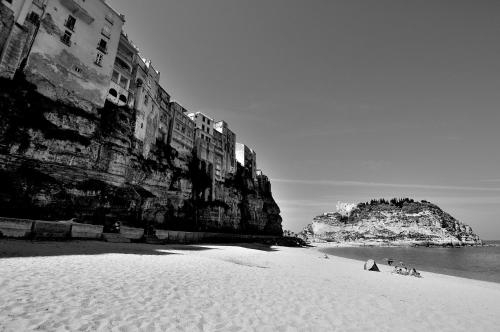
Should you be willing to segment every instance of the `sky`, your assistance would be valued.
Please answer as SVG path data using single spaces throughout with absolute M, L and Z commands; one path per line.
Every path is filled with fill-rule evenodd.
M 192 112 L 201 111 L 218 120 L 224 119 L 237 136 L 237 141 L 248 145 L 257 152 L 257 166 L 270 177 L 274 197 L 281 209 L 284 229 L 299 231 L 321 213 L 335 210 L 336 201 L 359 202 L 377 198 L 407 197 L 431 201 L 461 221 L 469 225 L 484 239 L 500 239 L 500 2 L 496 0 L 418 0 L 363 0 L 107 0 L 109 4 L 126 17 L 125 32 L 160 73 L 162 86 L 182 105 Z

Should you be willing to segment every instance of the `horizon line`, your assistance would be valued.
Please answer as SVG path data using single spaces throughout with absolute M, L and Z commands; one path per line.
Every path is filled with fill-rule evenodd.
M 309 180 L 291 179 L 275 178 L 270 180 L 273 182 L 284 183 L 299 184 L 314 185 L 337 186 L 367 187 L 377 187 L 400 188 L 430 189 L 443 190 L 472 191 L 483 191 L 500 192 L 500 188 L 482 187 L 455 186 L 445 185 L 416 184 L 387 183 L 381 182 L 350 181 L 344 180 Z

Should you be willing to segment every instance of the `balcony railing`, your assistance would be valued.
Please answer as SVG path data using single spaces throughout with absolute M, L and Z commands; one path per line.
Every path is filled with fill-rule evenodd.
M 90 13 L 89 13 L 75 0 L 60 0 L 61 4 L 71 11 L 72 15 L 73 15 L 79 18 L 83 21 L 88 24 L 91 24 L 94 20 Z

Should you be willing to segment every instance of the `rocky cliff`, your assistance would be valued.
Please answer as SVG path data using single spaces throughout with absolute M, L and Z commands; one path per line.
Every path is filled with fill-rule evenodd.
M 410 199 L 398 200 L 394 199 L 390 201 L 381 200 L 349 206 L 347 210 L 344 203 L 339 205 L 343 207 L 335 212 L 328 212 L 314 218 L 312 223 L 305 227 L 300 236 L 310 242 L 330 242 L 343 244 L 374 245 L 436 245 L 443 246 L 480 245 L 482 240 L 472 231 L 471 227 L 460 222 L 434 204 L 425 201 L 417 202 Z
M 14 81 L 0 80 L 0 216 L 54 220 L 77 218 L 77 221 L 107 226 L 118 220 L 125 225 L 137 227 L 178 230 L 196 230 L 278 235 L 282 233 L 280 211 L 272 196 L 269 181 L 264 175 L 252 179 L 248 170 L 239 165 L 236 174 L 222 182 L 216 182 L 212 189 L 212 179 L 194 155 L 179 153 L 161 140 L 156 141 L 148 157 L 144 158 L 141 152 L 141 142 L 134 138 L 135 112 L 127 108 L 108 104 L 102 109 L 84 110 L 53 101 L 38 94 L 35 87 L 18 78 Z

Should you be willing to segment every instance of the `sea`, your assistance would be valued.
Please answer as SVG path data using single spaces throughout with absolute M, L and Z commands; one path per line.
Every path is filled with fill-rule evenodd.
M 395 263 L 403 262 L 407 266 L 415 267 L 419 271 L 426 271 L 479 280 L 500 283 L 500 241 L 482 241 L 486 246 L 476 247 L 463 247 L 457 248 L 435 247 L 345 247 L 325 248 L 320 250 L 331 255 L 364 261 L 371 259 L 383 264 L 387 264 L 387 258 L 393 259 Z

